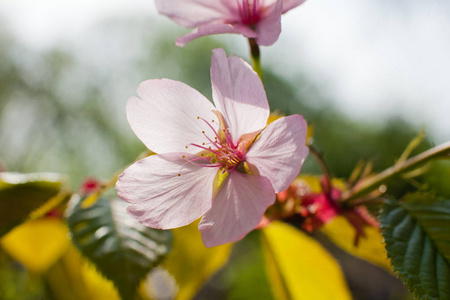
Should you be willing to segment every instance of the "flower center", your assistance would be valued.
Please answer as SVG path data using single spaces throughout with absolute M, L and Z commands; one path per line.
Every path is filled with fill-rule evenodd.
M 263 4 L 264 0 L 236 0 L 237 2 L 238 8 L 242 23 L 246 25 L 251 25 L 255 24 L 260 20 L 262 11 L 263 9 Z
M 245 158 L 245 151 L 239 142 L 236 146 L 233 142 L 228 129 L 222 119 L 221 125 L 219 131 L 216 131 L 210 123 L 203 118 L 197 117 L 197 119 L 206 123 L 210 128 L 215 137 L 211 139 L 203 130 L 202 133 L 208 141 L 201 144 L 189 144 L 186 148 L 191 147 L 195 147 L 199 149 L 199 152 L 196 157 L 192 159 L 187 159 L 184 155 L 183 157 L 187 161 L 181 168 L 182 170 L 184 166 L 190 163 L 203 167 L 214 167 L 222 169 L 225 172 L 230 172 L 236 169 Z M 179 177 L 181 174 L 181 169 L 178 175 Z M 211 121 L 213 124 L 214 120 Z M 217 112 L 221 116 L 220 113 Z
M 207 149 L 213 156 L 210 161 L 212 163 L 218 163 L 220 166 L 228 171 L 234 170 L 244 158 L 243 152 L 239 150 L 237 146 L 232 143 L 231 138 L 227 129 L 222 131 L 227 138 L 223 141 L 217 142 L 216 149 Z

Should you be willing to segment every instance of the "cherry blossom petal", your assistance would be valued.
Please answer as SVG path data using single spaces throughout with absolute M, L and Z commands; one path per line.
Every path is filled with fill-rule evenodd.
M 265 46 L 270 46 L 276 42 L 281 32 L 281 15 L 283 7 L 281 0 L 278 0 L 274 5 L 267 7 L 263 17 L 260 22 L 256 25 L 256 30 L 258 34 L 257 41 L 258 45 Z
M 264 2 L 264 6 L 267 7 L 269 7 L 273 5 L 277 2 L 281 2 L 283 7 L 282 12 L 283 14 L 292 9 L 300 5 L 306 1 L 307 0 L 265 0 Z
M 248 27 L 240 24 L 234 24 L 212 23 L 207 23 L 209 24 L 202 25 L 197 28 L 191 32 L 187 34 L 176 39 L 176 46 L 182 47 L 189 42 L 193 40 L 203 36 L 215 34 L 232 33 L 241 34 L 248 38 L 253 38 L 257 37 L 257 33 Z
M 193 28 L 211 22 L 218 20 L 227 20 L 230 22 L 234 22 L 238 20 L 237 3 L 236 1 L 222 0 L 213 0 L 215 1 L 207 0 L 156 0 L 156 6 L 159 12 L 160 13 L 167 16 L 181 26 Z
M 249 175 L 234 171 L 229 174 L 217 196 L 213 201 L 213 206 L 204 216 L 199 225 L 203 241 L 206 247 L 211 247 L 226 243 L 237 241 L 253 229 L 258 225 L 268 206 L 274 203 L 275 199 L 275 193 L 268 179 L 264 177 L 255 175 Z
M 268 178 L 271 182 L 276 193 L 286 190 L 299 173 L 302 165 L 308 154 L 309 150 L 305 144 L 307 132 L 307 126 L 305 121 L 301 115 L 293 115 L 281 118 L 268 125 L 261 133 L 260 137 L 253 144 L 246 155 L 247 161 L 258 169 L 260 175 Z
M 264 0 L 264 7 L 266 7 L 266 8 L 271 6 L 275 4 L 276 2 L 281 1 L 281 2 L 284 0 Z
M 211 69 L 211 76 L 213 99 L 216 107 L 222 114 L 229 128 L 234 144 L 238 141 L 242 134 L 254 132 L 263 128 L 266 124 L 270 112 L 265 90 L 259 77 L 253 70 L 250 65 L 237 56 L 233 55 L 227 58 L 224 49 L 214 49 L 212 58 Z
M 203 130 L 209 136 L 214 137 L 213 131 L 204 121 L 197 118 L 200 117 L 210 122 L 214 129 L 218 130 L 218 123 L 216 115 L 212 111 L 216 109 L 204 96 L 194 89 L 183 83 L 166 79 L 160 80 L 148 80 L 141 83 L 136 91 L 140 97 L 132 97 L 128 100 L 127 107 L 127 117 L 131 127 L 139 139 L 151 150 L 157 153 L 178 152 L 183 152 L 196 153 L 200 151 L 197 147 L 185 147 L 192 143 L 201 144 L 208 141 L 202 132 Z
M 283 0 L 283 10 L 282 12 L 283 14 L 292 9 L 300 5 L 306 1 L 304 0 Z
M 209 210 L 211 206 L 213 189 L 213 183 L 217 168 L 202 167 L 189 163 L 182 168 L 186 161 L 182 155 L 189 159 L 197 157 L 186 153 L 173 153 L 162 155 L 154 155 L 138 161 L 126 169 L 119 177 L 116 186 L 119 197 L 131 204 L 127 209 L 128 213 L 139 222 L 152 228 L 169 229 L 186 225 L 197 219 Z

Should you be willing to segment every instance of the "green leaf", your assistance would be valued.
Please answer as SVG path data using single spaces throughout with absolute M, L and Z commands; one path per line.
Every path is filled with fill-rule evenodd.
M 61 175 L 49 173 L 43 173 L 25 174 L 2 172 L 0 175 L 0 237 L 7 233 L 15 226 L 28 219 L 32 213 L 45 206 L 43 213 L 46 213 L 60 203 L 64 199 L 55 199 L 60 192 L 65 180 Z
M 104 276 L 114 283 L 123 299 L 133 299 L 136 294 L 136 290 L 139 284 L 153 267 L 160 263 L 162 259 L 171 251 L 172 233 L 168 231 L 156 230 L 145 226 L 132 219 L 126 212 L 126 203 L 118 199 L 110 200 L 104 197 L 100 198 L 94 203 L 87 207 L 83 205 L 83 201 L 77 197 L 73 199 L 72 207 L 68 210 L 68 224 L 73 237 L 73 241 L 82 254 L 90 260 Z
M 423 129 L 421 129 L 419 133 L 413 138 L 405 149 L 401 156 L 396 163 L 396 165 L 399 165 L 405 162 L 411 154 L 423 141 L 425 137 L 425 130 Z
M 395 270 L 412 292 L 422 299 L 435 299 L 446 300 L 450 298 L 450 200 L 444 199 L 433 199 L 434 196 L 419 194 L 411 194 L 404 197 L 401 202 L 390 201 L 386 204 L 382 214 L 382 227 L 388 253 Z

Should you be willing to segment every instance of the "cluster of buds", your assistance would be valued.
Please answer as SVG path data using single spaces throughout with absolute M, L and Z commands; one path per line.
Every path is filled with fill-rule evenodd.
M 372 217 L 364 206 L 349 206 L 339 201 L 344 187 L 344 185 L 332 184 L 327 177 L 322 177 L 320 180 L 314 177 L 298 177 L 286 190 L 277 194 L 277 202 L 272 208 L 268 210 L 265 217 L 260 224 L 260 228 L 266 225 L 271 221 L 277 219 L 281 219 L 294 224 L 306 231 L 311 233 L 319 229 L 324 225 L 330 222 L 339 215 L 345 217 L 350 224 L 355 228 L 355 236 L 354 241 L 355 247 L 358 243 L 360 238 L 365 236 L 364 231 L 364 226 L 371 226 L 378 227 L 379 223 Z
M 86 178 L 81 185 L 80 190 L 80 195 L 85 196 L 86 196 L 93 193 L 99 191 L 103 186 L 104 188 L 104 184 L 102 183 L 97 179 L 93 177 L 88 177 L 90 178 Z

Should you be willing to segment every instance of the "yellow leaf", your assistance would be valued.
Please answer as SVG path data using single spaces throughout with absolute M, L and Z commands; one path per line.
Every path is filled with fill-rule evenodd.
M 65 252 L 70 242 L 68 235 L 68 230 L 66 226 L 61 220 L 54 218 L 43 218 L 36 220 L 27 222 L 15 228 L 6 235 L 0 240 L 0 244 L 7 253 L 26 267 L 30 272 L 38 274 L 44 272 L 58 260 Z
M 299 175 L 294 181 L 295 185 L 302 188 L 302 194 L 313 193 L 321 193 L 322 191 L 322 187 L 321 183 L 320 178 L 319 176 L 309 175 Z M 339 189 L 340 190 L 345 190 L 345 182 L 339 179 L 333 178 L 331 182 L 333 187 L 335 187 Z
M 305 187 L 305 190 L 307 187 L 307 193 L 318 193 L 322 192 L 322 189 L 320 181 L 320 177 L 311 175 L 300 175 L 302 176 L 298 176 L 295 180 L 296 183 Z
M 65 254 L 49 271 L 47 275 L 48 282 L 56 299 L 61 300 L 76 300 L 80 299 L 87 300 L 121 300 L 112 282 L 106 279 L 98 273 L 94 266 L 86 261 L 72 245 Z
M 81 256 L 78 250 L 71 244 L 67 251 L 56 264 L 51 267 L 47 274 L 47 279 L 50 287 L 56 299 L 61 300 L 122 300 L 119 295 L 117 290 L 112 282 L 101 275 L 91 263 Z M 141 284 L 138 290 L 139 295 L 139 299 L 146 300 L 150 300 L 148 294 L 145 279 Z
M 356 248 L 354 245 L 355 230 L 344 217 L 338 216 L 331 222 L 323 226 L 321 230 L 327 235 L 327 237 L 340 247 L 351 254 L 364 259 L 387 270 L 391 271 L 392 268 L 385 249 L 382 236 L 378 228 L 368 226 L 363 228 L 366 236 L 360 238 L 358 246 Z
M 348 289 L 342 272 L 339 265 L 329 253 L 317 242 L 299 230 L 289 225 L 279 222 L 273 222 L 263 230 L 262 239 L 263 251 L 265 256 L 267 271 L 275 298 L 281 300 L 287 299 L 324 300 L 337 299 L 342 300 L 351 299 L 351 295 Z
M 113 283 L 98 273 L 93 265 L 85 262 L 82 266 L 82 273 L 86 288 L 87 293 L 92 300 L 120 300 L 118 293 L 113 284 Z
M 62 300 L 73 300 L 82 299 L 91 300 L 86 293 L 86 289 L 81 272 L 81 257 L 72 245 L 71 245 L 68 250 L 59 261 L 50 268 L 46 276 L 49 287 L 55 299 Z
M 179 291 L 176 297 L 177 300 L 183 300 L 192 299 L 204 283 L 225 264 L 229 256 L 232 244 L 228 244 L 211 248 L 206 248 L 203 244 L 200 233 L 198 230 L 198 221 L 187 226 L 179 228 L 173 230 L 174 237 L 172 251 L 167 258 L 163 265 L 168 272 L 174 277 L 177 283 Z

